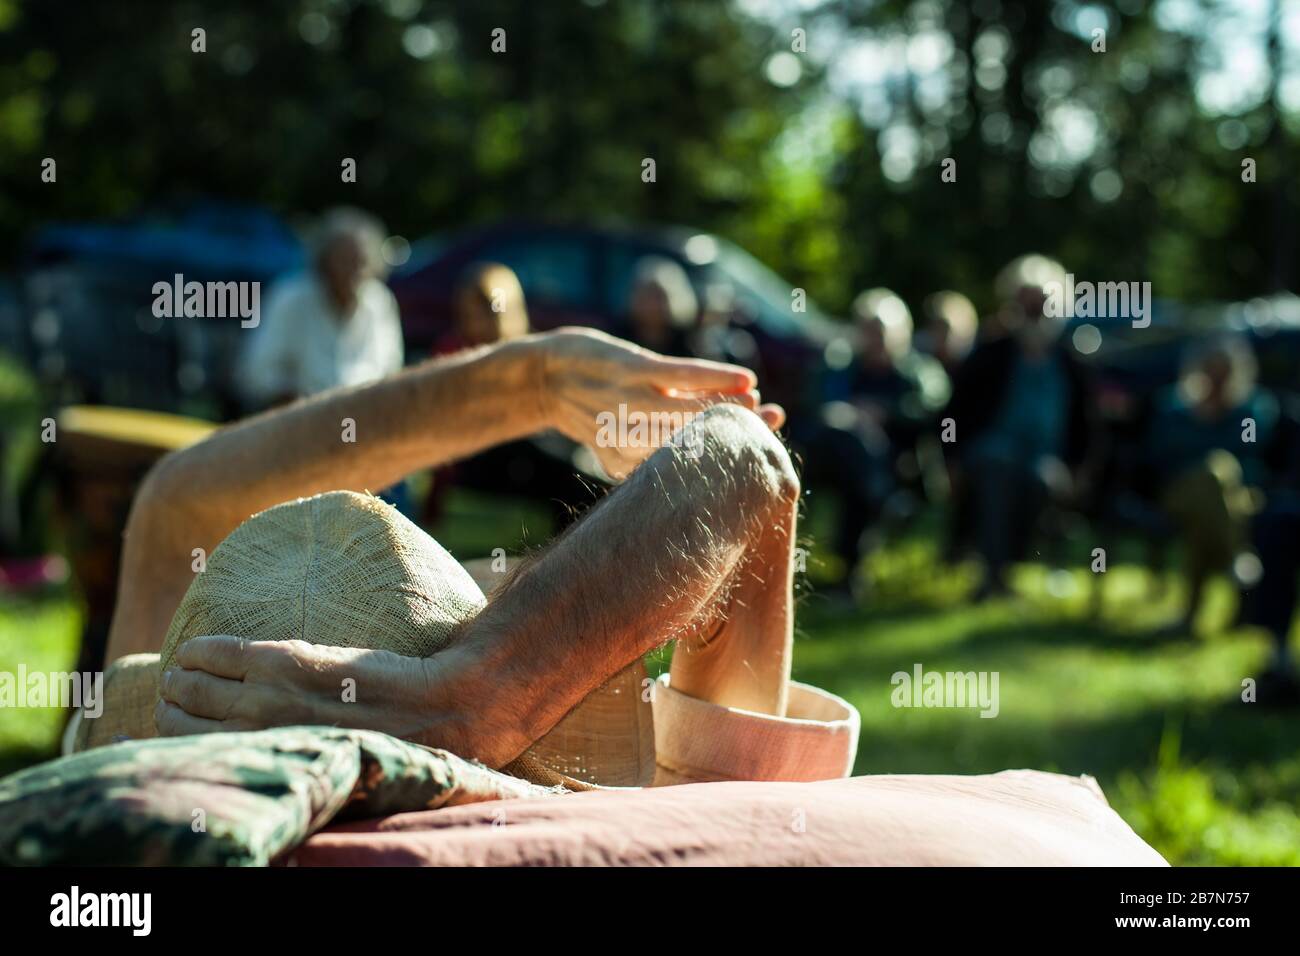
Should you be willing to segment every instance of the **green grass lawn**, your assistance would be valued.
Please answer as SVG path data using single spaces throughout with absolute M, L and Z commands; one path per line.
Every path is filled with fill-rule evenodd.
M 1115 809 L 1174 863 L 1300 865 L 1300 714 L 1265 710 L 1240 701 L 1241 679 L 1256 674 L 1267 659 L 1267 641 L 1260 635 L 1222 633 L 1195 641 L 1155 643 L 1144 635 L 1175 613 L 1173 602 L 1146 599 L 1146 574 L 1129 565 L 1109 570 L 1106 611 L 1093 618 L 1084 599 L 1087 572 L 1052 581 L 1057 590 L 1068 579 L 1079 598 L 1047 598 L 1042 568 L 1024 567 L 1017 583 L 1018 598 L 973 608 L 961 602 L 969 587 L 961 573 L 935 577 L 928 595 L 854 614 L 819 608 L 815 595 L 804 599 L 794 676 L 842 694 L 861 710 L 863 725 L 855 772 L 980 773 L 1015 767 L 1095 775 Z M 926 671 L 998 672 L 1000 708 L 996 718 L 981 718 L 976 710 L 894 708 L 890 676 L 920 663 Z
M 874 596 L 867 611 L 840 607 L 819 597 L 814 587 L 820 566 L 816 551 L 802 582 L 794 676 L 845 696 L 861 710 L 863 724 L 856 773 L 978 773 L 1020 767 L 1095 775 L 1118 812 L 1174 864 L 1300 864 L 1300 712 L 1268 710 L 1240 701 L 1241 679 L 1257 675 L 1267 658 L 1267 640 L 1257 633 L 1224 629 L 1232 610 L 1226 586 L 1211 594 L 1199 639 L 1175 643 L 1153 641 L 1148 633 L 1175 613 L 1177 588 L 1170 576 L 1163 596 L 1152 597 L 1148 573 L 1122 560 L 1106 573 L 1104 608 L 1095 614 L 1090 599 L 1092 576 L 1087 570 L 1051 573 L 1041 564 L 1023 565 L 1016 578 L 1017 597 L 976 607 L 964 603 L 974 580 L 974 567 L 944 568 L 937 560 L 933 529 L 924 527 L 879 554 L 870 568 Z M 19 602 L 0 598 L 0 670 L 70 667 L 79 622 L 74 603 L 66 595 Z M 500 546 L 510 552 L 545 541 L 550 526 L 543 510 L 508 507 L 471 495 L 455 495 L 434 534 L 460 559 L 483 556 Z M 920 663 L 926 671 L 998 672 L 1000 711 L 994 719 L 981 718 L 975 709 L 894 708 L 890 676 Z M 9 770 L 52 754 L 61 720 L 54 710 L 0 710 L 0 770 Z M 834 515 L 818 511 L 809 525 L 823 531 Z M 665 652 L 650 661 L 656 670 L 667 664 Z
M 21 662 L 30 671 L 66 671 L 75 666 L 81 615 L 74 603 L 64 595 L 17 599 L 0 596 L 0 672 L 15 673 Z M 57 709 L 0 707 L 0 774 L 5 774 L 26 765 L 46 758 L 55 752 L 63 723 L 63 712 Z

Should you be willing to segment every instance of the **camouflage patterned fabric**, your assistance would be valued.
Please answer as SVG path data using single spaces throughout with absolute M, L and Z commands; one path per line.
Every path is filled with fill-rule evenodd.
M 291 727 L 251 733 L 228 733 L 129 741 L 70 755 L 0 779 L 0 865 L 266 865 L 331 821 L 371 817 L 487 800 L 548 795 L 555 792 L 491 771 L 446 752 L 413 745 L 380 733 L 324 727 Z

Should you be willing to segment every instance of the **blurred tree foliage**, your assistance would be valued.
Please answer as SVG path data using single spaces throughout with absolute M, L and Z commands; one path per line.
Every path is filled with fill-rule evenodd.
M 1265 0 L 1267 28 L 1257 41 L 1271 68 L 1264 94 L 1237 114 L 1210 115 L 1198 106 L 1195 87 L 1208 69 L 1224 67 L 1223 40 L 1234 40 L 1233 0 L 1182 0 L 1191 32 L 1160 28 L 1156 2 L 1075 3 L 1058 0 L 984 0 L 944 4 L 895 1 L 866 5 L 827 3 L 822 14 L 873 31 L 911 36 L 935 29 L 950 38 L 952 53 L 945 70 L 950 95 L 925 104 L 914 76 L 895 90 L 879 131 L 856 125 L 860 152 L 887 142 L 891 132 L 915 130 L 923 145 L 921 166 L 904 183 L 889 183 L 876 162 L 859 162 L 846 152 L 838 188 L 851 210 L 872 210 L 876 229 L 863 228 L 861 260 L 913 297 L 947 281 L 964 290 L 987 294 L 990 271 L 1031 248 L 1057 255 L 1080 276 L 1151 279 L 1156 296 L 1175 299 L 1240 299 L 1297 286 L 1296 212 L 1300 205 L 1296 160 L 1300 115 L 1285 127 L 1278 94 L 1282 80 L 1281 0 Z M 957 159 L 957 182 L 941 183 L 941 160 Z M 1255 159 L 1257 182 L 1242 182 L 1242 160 Z M 1071 135 L 1090 144 L 1084 156 L 1070 156 Z M 1094 23 L 1104 30 L 1105 52 L 1095 49 Z M 1292 53 L 1291 73 L 1300 78 L 1300 49 Z
M 1068 25 L 1080 6 L 1063 0 L 890 0 L 756 6 L 716 0 L 291 0 L 0 2 L 0 256 L 12 260 L 33 228 L 49 220 L 85 220 L 129 214 L 160 200 L 199 194 L 260 202 L 292 218 L 344 202 L 371 208 L 406 237 L 502 217 L 681 222 L 726 233 L 836 310 L 865 285 L 890 284 L 914 299 L 938 287 L 958 287 L 987 303 L 990 278 L 1004 261 L 1030 248 L 1058 254 L 1081 276 L 1153 279 L 1157 296 L 1241 298 L 1296 284 L 1297 128 L 1281 124 L 1276 90 L 1238 116 L 1208 116 L 1193 96 L 1202 40 L 1161 28 L 1147 2 L 1097 3 L 1109 30 L 1105 54 Z M 907 40 L 938 32 L 948 38 L 937 67 L 948 87 L 937 100 L 920 75 L 891 76 L 883 111 L 870 112 L 831 82 L 835 45 L 854 35 Z M 1060 123 L 1093 121 L 1093 148 L 1082 160 L 1061 161 Z M 790 77 L 789 58 L 794 30 L 805 30 L 807 51 Z M 58 185 L 40 182 L 41 159 L 58 160 Z M 1258 183 L 1241 183 L 1242 157 L 1258 160 Z M 358 182 L 340 182 L 342 158 L 357 159 Z M 957 159 L 957 182 L 941 182 L 941 161 Z M 657 183 L 640 181 L 644 157 L 656 160 Z M 195 28 L 206 30 L 206 54 L 190 51 Z M 1189 0 L 1213 18 L 1218 0 Z M 505 30 L 505 53 L 491 49 L 497 28 Z M 1271 61 L 1279 68 L 1285 52 L 1275 38 Z

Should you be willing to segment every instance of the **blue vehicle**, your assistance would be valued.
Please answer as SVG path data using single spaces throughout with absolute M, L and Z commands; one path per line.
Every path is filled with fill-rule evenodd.
M 259 207 L 206 201 L 149 211 L 121 222 L 56 224 L 41 228 L 29 242 L 18 275 L 20 321 L 10 343 L 63 401 L 83 401 L 227 417 L 236 409 L 232 384 L 233 366 L 242 343 L 238 319 L 199 318 L 159 319 L 152 313 L 154 283 L 182 274 L 186 281 L 257 281 L 265 287 L 279 275 L 302 267 L 306 257 L 300 242 L 281 220 Z

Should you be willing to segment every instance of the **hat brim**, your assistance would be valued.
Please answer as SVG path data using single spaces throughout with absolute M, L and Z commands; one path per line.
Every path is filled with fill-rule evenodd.
M 585 699 L 522 755 L 501 769 L 506 773 L 539 785 L 577 790 L 650 786 L 655 774 L 654 730 L 651 704 L 641 698 L 649 676 L 640 660 L 614 676 Z M 110 744 L 124 738 L 145 739 L 158 736 L 153 720 L 160 668 L 159 654 L 135 654 L 117 660 L 105 672 L 102 715 L 94 719 L 81 714 L 70 750 L 80 751 Z
M 643 695 L 649 679 L 643 663 L 638 660 L 589 695 L 550 731 L 513 762 L 503 767 L 503 771 L 531 782 L 547 786 L 562 786 L 572 790 L 645 787 L 650 785 L 655 776 L 655 744 L 652 705 Z

